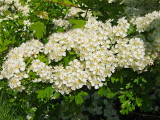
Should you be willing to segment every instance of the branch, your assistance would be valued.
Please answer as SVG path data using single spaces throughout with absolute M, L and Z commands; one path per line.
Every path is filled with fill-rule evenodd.
M 46 0 L 46 2 L 51 2 L 60 4 L 65 6 L 72 7 L 78 7 L 76 6 L 70 5 L 63 3 L 50 1 Z
M 142 114 L 134 112 L 132 113 L 135 114 L 145 117 L 149 117 L 156 118 L 160 118 L 160 116 L 149 115 L 147 114 Z

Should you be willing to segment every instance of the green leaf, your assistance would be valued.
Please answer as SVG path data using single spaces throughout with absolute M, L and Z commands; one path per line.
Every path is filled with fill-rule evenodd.
M 53 2 L 58 3 L 62 3 L 68 5 L 73 5 L 73 3 L 68 0 L 52 0 Z
M 73 3 L 68 0 L 63 0 L 64 3 L 68 5 L 73 5 Z
M 126 84 L 126 89 L 128 89 L 133 88 L 133 84 L 132 86 L 131 83 L 127 83 L 129 84 Z
M 106 97 L 108 98 L 112 98 L 116 96 L 118 92 L 112 92 L 108 87 L 106 91 L 107 91 L 107 93 Z
M 138 107 L 142 106 L 142 102 L 144 101 L 140 98 L 136 98 L 136 103 Z
M 110 92 L 107 93 L 107 98 L 112 98 L 116 96 L 117 95 L 117 91 L 116 93 Z
M 140 77 L 139 77 L 135 79 L 134 82 L 135 83 L 138 85 L 140 85 L 142 83 L 146 83 L 148 82 L 144 79 L 146 78 Z
M 2 37 L 0 35 L 0 45 L 4 44 L 3 43 Z
M 74 61 L 72 60 L 76 59 L 77 55 L 76 57 L 76 54 L 72 55 L 70 55 L 63 58 L 64 66 L 68 66 L 69 64 L 69 62 Z
M 98 91 L 98 95 L 100 96 L 104 96 L 108 98 L 112 98 L 116 96 L 118 92 L 112 92 L 110 89 L 103 86 L 104 87 L 101 87 Z
M 131 24 L 130 23 L 130 28 L 128 29 L 127 34 L 128 35 L 134 34 L 136 32 L 136 28 L 135 25 Z
M 34 32 L 34 36 L 38 38 L 39 39 L 41 39 L 46 33 L 46 29 L 45 25 L 41 22 L 37 22 L 33 24 L 32 23 L 30 30 Z
M 37 91 L 38 95 L 37 98 L 40 99 L 44 99 L 46 96 L 44 90 L 39 90 Z
M 15 103 L 15 99 L 13 98 L 9 100 L 9 101 L 13 103 L 14 101 Z
M 74 55 L 77 54 L 73 51 L 68 51 L 69 53 L 69 55 Z
M 70 102 L 74 101 L 72 100 L 75 99 L 75 103 L 78 105 L 81 105 L 83 102 L 83 97 L 81 96 L 87 96 L 89 94 L 83 91 L 82 91 L 80 92 L 76 95 L 74 96 L 70 96 Z
M 132 111 L 134 111 L 136 106 L 140 107 L 142 102 L 142 99 L 140 98 L 135 97 L 133 93 L 130 91 L 124 91 L 126 92 L 121 92 L 122 96 L 121 94 L 119 97 L 121 103 L 121 107 L 122 109 L 120 111 L 121 114 L 127 114 Z
M 6 39 L 5 41 L 4 39 L 3 46 L 7 46 L 13 43 L 12 42 L 12 41 Z
M 51 0 L 54 2 L 62 2 L 59 0 Z
M 8 47 L 0 47 L 0 53 L 1 53 L 8 49 Z
M 68 66 L 70 61 L 69 56 L 68 56 L 64 58 L 64 65 L 67 66 Z
M 55 92 L 53 96 L 53 98 L 58 99 L 60 97 L 60 93 Z
M 7 29 L 5 32 L 4 30 L 4 35 L 7 37 L 11 36 L 10 35 L 9 31 Z
M 19 25 L 23 25 L 23 20 L 21 19 L 19 19 L 18 22 Z
M 28 76 L 29 74 L 29 78 L 26 79 L 31 80 L 36 79 L 40 76 L 36 74 L 38 73 L 31 71 L 29 71 Z
M 28 58 L 25 62 L 27 67 L 30 63 L 31 63 L 33 59 L 31 58 Z
M 72 95 L 68 98 L 70 98 L 70 102 L 72 102 L 75 98 L 76 97 Z
M 82 91 L 78 94 L 82 96 L 87 96 L 89 94 L 86 92 Z
M 49 62 L 45 55 L 39 54 L 37 58 L 42 62 L 46 63 L 48 66 Z
M 114 83 L 120 81 L 124 80 L 123 79 L 122 77 L 111 77 L 111 82 Z
M 36 93 L 38 94 L 37 98 L 40 99 L 45 99 L 43 98 L 50 99 L 52 94 L 53 94 L 54 89 L 50 86 L 42 90 L 38 90 Z
M 56 31 L 57 33 L 60 32 L 64 32 L 64 31 L 63 27 L 58 27 Z
M 75 101 L 77 105 L 81 105 L 83 103 L 83 99 L 81 95 L 76 95 L 75 97 Z
M 48 100 L 51 96 L 54 90 L 50 85 L 49 88 L 48 86 L 45 90 L 47 99 L 48 97 Z
M 83 20 L 79 20 L 73 19 L 68 21 L 75 26 L 71 27 L 74 29 L 76 28 L 80 28 L 84 27 L 84 26 L 86 23 L 87 22 Z
M 98 90 L 98 95 L 101 96 L 107 96 L 106 88 L 104 86 L 102 87 Z

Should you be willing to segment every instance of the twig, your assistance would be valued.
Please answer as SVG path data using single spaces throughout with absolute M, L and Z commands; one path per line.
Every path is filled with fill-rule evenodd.
M 145 117 L 149 117 L 160 118 L 160 116 L 150 115 L 146 114 L 142 114 L 134 112 L 132 113 L 135 114 Z
M 46 2 L 51 2 L 56 3 L 70 7 L 78 7 L 76 6 L 70 5 L 63 3 L 50 1 L 46 0 Z
M 18 10 L 18 9 L 13 3 L 13 5 L 16 10 L 17 12 Z

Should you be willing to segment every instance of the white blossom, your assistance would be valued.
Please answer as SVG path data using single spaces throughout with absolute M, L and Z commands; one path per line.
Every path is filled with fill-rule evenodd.
M 37 40 L 31 40 L 13 49 L 11 49 L 6 57 L 6 59 L 2 66 L 2 70 L 0 74 L 0 79 L 7 78 L 9 81 L 9 86 L 13 89 L 17 89 L 22 90 L 21 81 L 28 78 L 31 71 L 36 73 L 38 77 L 31 81 L 33 82 L 52 83 L 52 87 L 58 92 L 62 94 L 68 94 L 75 90 L 80 89 L 84 86 L 87 86 L 89 88 L 93 87 L 96 89 L 102 87 L 107 77 L 111 77 L 111 75 L 115 72 L 117 68 L 131 68 L 135 71 L 141 72 L 145 70 L 147 66 L 152 65 L 154 61 L 158 56 L 157 51 L 159 52 L 160 48 L 159 47 L 159 34 L 155 34 L 155 30 L 153 36 L 149 36 L 154 40 L 153 44 L 149 45 L 143 38 L 136 36 L 131 38 L 127 37 L 127 32 L 130 27 L 130 23 L 128 21 L 125 17 L 119 19 L 116 25 L 112 26 L 112 20 L 108 20 L 104 23 L 97 20 L 97 17 L 93 17 L 90 12 L 87 15 L 87 19 L 85 26 L 82 28 L 69 30 L 69 31 L 61 33 L 54 33 L 50 35 L 48 39 L 49 41 L 44 45 Z M 153 13 L 149 14 L 144 17 L 138 18 L 133 22 L 137 26 L 139 33 L 147 29 L 147 25 L 151 24 L 157 17 L 158 11 Z M 57 63 L 65 57 L 69 57 L 66 55 L 72 50 L 79 56 L 72 61 L 69 61 L 68 66 L 50 64 L 53 61 Z M 82 11 L 76 8 L 71 8 L 70 13 L 66 16 L 71 17 Z M 41 53 L 48 58 L 49 64 L 43 62 L 36 57 Z M 59 20 L 53 20 L 57 26 L 64 27 L 66 22 L 63 23 L 61 19 Z M 30 22 L 25 20 L 24 23 L 26 25 L 30 25 Z M 26 64 L 27 59 L 31 59 L 31 63 Z M 150 47 L 156 46 L 156 52 Z M 160 29 L 156 28 L 156 33 Z M 143 22 L 144 18 L 146 20 Z

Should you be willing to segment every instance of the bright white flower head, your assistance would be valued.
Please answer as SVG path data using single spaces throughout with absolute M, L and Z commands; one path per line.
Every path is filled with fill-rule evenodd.
M 154 12 L 146 14 L 144 17 L 138 17 L 134 20 L 135 19 L 131 20 L 132 23 L 136 25 L 138 31 L 141 32 L 147 31 L 154 28 L 155 27 L 159 25 L 160 25 L 159 18 L 160 20 L 160 11 L 154 11 Z
M 130 24 L 125 17 L 119 19 L 116 25 L 112 26 L 112 20 L 108 20 L 104 23 L 97 20 L 97 18 L 92 16 L 89 11 L 87 15 L 88 20 L 83 28 L 79 29 L 73 29 L 64 33 L 54 33 L 48 37 L 49 42 L 44 45 L 37 40 L 32 40 L 25 43 L 11 50 L 6 57 L 6 60 L 3 64 L 0 79 L 7 78 L 9 81 L 9 86 L 13 89 L 18 89 L 22 88 L 21 84 L 22 80 L 28 78 L 31 71 L 36 73 L 38 77 L 31 81 L 33 82 L 52 83 L 55 90 L 63 94 L 68 94 L 74 90 L 82 88 L 83 86 L 87 86 L 89 88 L 93 87 L 97 89 L 101 87 L 106 79 L 106 77 L 110 77 L 115 71 L 117 67 L 120 68 L 131 68 L 135 71 L 143 71 L 147 66 L 152 65 L 157 56 L 156 51 L 148 50 L 148 45 L 141 37 L 127 38 L 127 32 L 130 26 Z M 77 55 L 74 60 L 69 62 L 68 66 L 57 65 L 55 66 L 48 64 L 46 65 L 43 61 L 39 60 L 37 56 L 42 53 L 46 56 L 50 64 L 53 60 L 56 64 L 58 62 L 68 55 L 73 50 Z M 138 30 L 146 30 L 146 25 L 151 23 L 156 17 L 156 15 L 160 13 L 155 12 L 153 14 L 145 16 L 146 21 L 142 24 L 142 28 L 138 27 Z M 75 8 L 71 7 L 71 11 L 75 11 L 73 13 L 69 13 L 67 17 L 72 17 L 82 10 Z M 57 26 L 64 27 L 61 19 L 59 20 L 53 20 Z M 152 43 L 159 45 L 159 36 L 158 34 L 152 39 L 156 40 Z M 137 18 L 137 20 L 134 24 L 140 26 L 143 18 Z M 29 21 L 24 21 L 25 26 L 26 25 L 30 24 Z M 30 63 L 26 64 L 27 59 L 31 59 Z
M 55 28 L 60 27 L 64 27 L 62 28 L 66 29 L 71 25 L 68 20 L 66 20 L 61 18 L 59 19 L 53 19 L 52 23 L 53 22 L 55 26 Z
M 51 66 L 44 65 L 46 64 L 44 63 L 37 59 L 38 60 L 33 60 L 31 63 L 31 67 L 30 65 L 29 70 L 33 70 L 31 71 L 38 73 L 36 74 L 40 76 L 40 79 L 39 77 L 38 82 L 42 81 L 40 82 L 46 82 L 53 83 L 53 70 Z
M 26 67 L 25 58 L 27 58 L 31 57 L 35 58 L 37 54 L 39 54 L 43 48 L 43 44 L 41 43 L 37 40 L 33 40 L 29 41 L 25 43 L 24 43 L 19 47 L 15 48 L 11 50 L 10 51 L 6 57 L 7 60 L 4 62 L 2 68 L 4 69 L 1 72 L 1 76 L 2 78 L 6 78 L 12 81 L 8 82 L 11 83 L 8 85 L 12 87 L 10 88 L 15 88 L 20 87 L 21 83 L 20 81 L 23 79 L 28 78 L 28 75 L 26 71 Z

